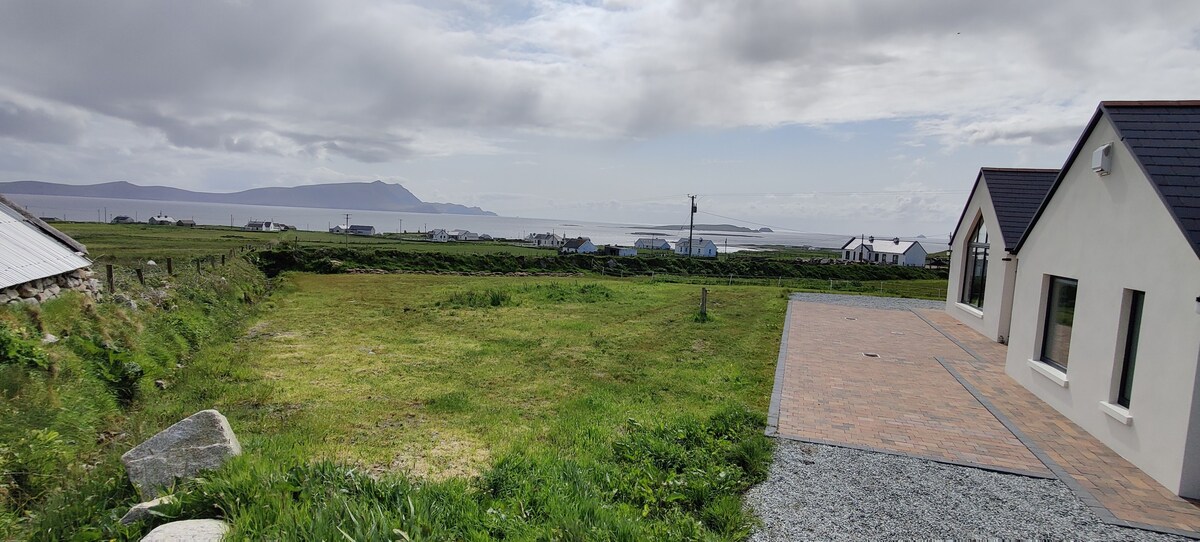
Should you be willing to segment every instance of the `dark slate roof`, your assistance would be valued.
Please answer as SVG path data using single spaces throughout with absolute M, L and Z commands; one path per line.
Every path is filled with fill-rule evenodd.
M 1059 173 L 1058 169 L 1018 169 L 982 168 L 980 174 L 985 182 L 993 204 L 1006 250 L 1012 252 L 1028 228 Z
M 1200 101 L 1182 102 L 1103 102 L 1101 107 L 1158 191 L 1164 202 L 1200 257 Z
M 565 241 L 564 247 L 570 249 L 577 249 L 581 247 L 589 239 L 583 238 L 577 238 Z
M 1083 145 L 1102 116 L 1108 116 L 1118 136 L 1132 154 L 1199 257 L 1200 253 L 1200 100 L 1184 101 L 1107 101 L 1100 104 L 1069 157 L 1064 169 L 1077 159 Z M 1060 175 L 1033 219 L 1034 224 L 1063 179 Z M 1023 237 L 1017 248 L 1026 241 Z

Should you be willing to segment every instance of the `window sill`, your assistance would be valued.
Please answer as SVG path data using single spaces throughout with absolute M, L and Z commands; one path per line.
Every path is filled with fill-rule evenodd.
M 966 304 L 960 302 L 956 303 L 956 307 L 961 310 L 972 316 L 982 319 L 984 317 L 984 313 L 981 310 Z
M 1069 384 L 1069 380 L 1066 373 L 1055 368 L 1046 363 L 1040 361 L 1029 359 L 1026 364 L 1035 371 L 1053 382 L 1060 387 L 1067 388 Z
M 1129 413 L 1128 409 L 1102 400 L 1099 404 L 1101 411 L 1113 418 L 1124 425 L 1130 425 L 1132 421 L 1132 417 Z

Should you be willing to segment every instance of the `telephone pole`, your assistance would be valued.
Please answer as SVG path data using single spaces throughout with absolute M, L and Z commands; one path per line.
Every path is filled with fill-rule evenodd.
M 345 229 L 343 230 L 344 234 L 344 239 L 347 247 L 349 243 L 348 238 L 348 231 L 350 216 L 351 216 L 348 212 L 345 215 L 346 224 L 345 222 Z
M 694 216 L 697 211 L 697 207 L 695 203 L 696 195 L 688 195 L 691 201 L 691 205 L 689 219 L 688 255 L 690 259 L 695 252 L 693 236 L 694 232 Z

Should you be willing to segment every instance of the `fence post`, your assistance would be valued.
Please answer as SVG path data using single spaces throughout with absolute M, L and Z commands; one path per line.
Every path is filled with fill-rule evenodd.
M 113 274 L 113 268 L 112 264 L 106 264 L 106 280 L 108 285 L 109 293 L 115 293 L 114 281 Z
M 221 265 L 224 266 L 226 262 L 226 258 L 224 254 L 222 254 L 221 257 Z
M 729 280 L 728 285 L 732 285 L 733 274 L 730 274 L 729 276 Z
M 144 274 L 143 268 L 135 268 L 135 272 L 139 283 L 143 286 L 145 285 Z
M 702 288 L 701 293 L 700 313 L 702 320 L 707 318 L 707 288 Z
M 202 274 L 201 259 L 199 259 L 199 258 L 195 260 L 196 268 L 198 274 Z
M 167 271 L 169 276 L 173 276 L 173 261 L 171 257 L 166 258 Z

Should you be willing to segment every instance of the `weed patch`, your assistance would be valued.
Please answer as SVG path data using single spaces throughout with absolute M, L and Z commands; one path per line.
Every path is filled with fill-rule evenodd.
M 540 300 L 553 303 L 593 303 L 611 299 L 614 295 L 613 290 L 598 283 L 574 283 L 553 282 L 549 283 L 541 283 L 526 287 L 525 290 Z
M 440 306 L 462 308 L 477 308 L 498 307 L 508 305 L 512 303 L 512 297 L 510 293 L 504 290 L 496 289 L 490 289 L 482 291 L 474 291 L 476 290 L 454 292 L 444 301 L 438 304 Z

